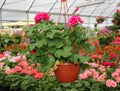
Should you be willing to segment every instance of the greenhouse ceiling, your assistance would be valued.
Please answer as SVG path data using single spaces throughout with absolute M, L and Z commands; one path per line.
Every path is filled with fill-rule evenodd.
M 112 23 L 111 24 L 112 17 L 116 9 L 120 9 L 120 6 L 117 5 L 120 4 L 120 0 L 68 0 L 65 2 L 61 2 L 61 0 L 0 0 L 0 17 L 1 25 L 5 22 L 22 21 L 33 21 L 34 19 L 35 14 L 39 12 L 46 12 L 50 13 L 51 17 L 51 19 L 55 22 L 59 21 L 58 20 L 59 15 L 60 17 L 60 22 L 65 22 L 65 15 L 68 16 L 74 11 L 76 7 L 79 7 L 79 11 L 77 13 L 82 17 L 84 21 L 84 25 L 89 26 L 93 26 L 93 25 L 95 22 L 95 17 L 100 15 L 108 17 L 107 18 L 107 20 L 103 23 L 106 25 L 111 25 Z M 66 10 L 66 14 L 65 12 Z

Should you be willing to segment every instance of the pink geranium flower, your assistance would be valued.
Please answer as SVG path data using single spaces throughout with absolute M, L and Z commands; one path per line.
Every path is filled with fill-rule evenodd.
M 30 71 L 28 74 L 33 75 L 38 73 L 39 72 L 35 69 L 31 70 Z
M 5 70 L 6 75 L 7 74 L 11 74 L 12 72 L 12 71 L 8 66 Z
M 34 19 L 35 21 L 35 23 L 37 23 L 42 20 L 46 20 L 46 21 L 50 20 L 50 16 L 47 14 L 49 13 L 41 12 L 37 14 Z
M 4 64 L 4 62 L 1 62 L 0 65 L 0 69 L 2 69 Z
M 16 66 L 16 67 L 12 69 L 13 73 L 20 72 L 22 71 L 22 68 L 20 66 Z
M 23 74 L 27 74 L 28 72 L 28 70 L 27 69 L 23 69 L 23 71 L 22 69 L 20 73 Z
M 43 73 L 38 73 L 34 75 L 35 80 L 36 79 L 39 79 L 43 77 Z
M 120 13 L 120 9 L 118 9 L 117 8 L 116 13 Z
M 79 78 L 80 80 L 84 80 L 84 79 L 88 78 L 87 74 L 79 74 Z
M 116 87 L 117 85 L 117 84 L 114 80 L 110 79 L 109 78 L 106 82 L 106 86 L 109 87 Z
M 81 16 L 75 15 L 74 15 L 70 17 L 67 24 L 68 29 L 70 26 L 74 26 L 80 23 L 81 23 L 82 25 L 83 21 L 80 17 Z
M 26 61 L 22 61 L 17 64 L 22 67 L 28 66 L 28 63 Z

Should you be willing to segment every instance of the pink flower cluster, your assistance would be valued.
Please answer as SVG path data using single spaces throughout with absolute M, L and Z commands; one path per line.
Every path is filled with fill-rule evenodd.
M 116 36 L 113 42 L 115 44 L 120 44 L 120 36 Z
M 88 64 L 93 68 L 87 69 L 86 69 L 83 73 L 79 74 L 79 79 L 82 80 L 86 79 L 90 77 L 91 77 L 97 81 L 100 82 L 104 82 L 105 80 L 106 75 L 106 71 L 104 66 L 100 65 L 100 68 L 99 65 L 96 63 L 86 63 Z M 99 68 L 100 72 L 99 72 L 94 68 Z
M 120 83 L 120 69 L 119 68 L 117 69 L 112 73 L 112 77 L 114 78 L 116 82 Z
M 113 87 L 113 88 L 117 87 L 117 82 L 119 85 L 120 81 L 120 68 L 118 68 L 113 72 L 110 73 L 110 72 L 107 73 L 108 70 L 110 70 L 110 68 L 107 70 L 105 67 L 105 66 L 97 64 L 98 63 L 86 63 L 91 66 L 90 67 L 90 68 L 85 70 L 84 72 L 79 74 L 79 79 L 82 80 L 89 78 L 90 78 L 90 77 L 99 82 L 105 82 L 105 85 L 108 87 Z M 108 77 L 111 76 L 110 78 Z
M 103 28 L 100 30 L 100 34 L 105 36 L 108 37 L 109 37 L 112 32 L 112 30 L 108 30 L 107 28 Z
M 106 86 L 109 87 L 114 87 L 114 89 L 117 85 L 117 84 L 114 80 L 110 79 L 106 80 Z
M 8 57 L 10 56 L 11 52 L 7 51 L 6 52 L 0 53 L 0 61 L 4 60 Z
M 118 9 L 117 8 L 116 13 L 120 13 L 120 9 Z
M 72 27 L 70 26 L 74 26 L 80 23 L 81 25 L 83 22 L 83 20 L 79 17 L 81 16 L 75 15 L 74 15 L 70 17 L 67 23 L 67 28 Z
M 26 57 L 24 56 L 22 56 L 18 59 L 16 59 L 17 64 L 14 68 L 6 67 L 5 72 L 7 74 L 16 74 L 14 73 L 27 74 L 32 75 L 35 79 L 39 79 L 43 77 L 43 73 L 39 72 L 38 71 L 38 70 L 34 68 L 35 64 L 33 64 L 29 65 L 26 60 Z
M 37 14 L 36 15 L 34 19 L 36 24 L 37 23 L 42 20 L 46 20 L 46 21 L 50 20 L 50 17 L 48 13 L 44 12 L 41 12 Z

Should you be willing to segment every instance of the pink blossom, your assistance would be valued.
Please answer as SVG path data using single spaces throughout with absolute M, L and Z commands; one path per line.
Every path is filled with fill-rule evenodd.
M 39 72 L 35 69 L 31 70 L 30 70 L 28 74 L 33 75 L 38 73 Z
M 116 36 L 113 42 L 115 44 L 120 44 L 120 36 Z
M 34 65 L 36 64 L 31 64 L 32 67 L 36 66 Z
M 28 66 L 28 63 L 26 61 L 22 61 L 17 64 L 22 67 Z
M 23 71 L 22 69 L 20 73 L 23 74 L 27 74 L 28 72 L 28 70 L 27 69 L 23 69 Z
M 15 63 L 16 61 L 16 57 L 13 57 L 9 59 L 9 61 Z
M 20 55 L 15 57 L 16 62 L 19 62 L 21 57 Z
M 22 61 L 26 61 L 26 56 L 24 54 L 21 59 Z
M 84 72 L 84 75 L 85 73 L 88 77 L 91 76 L 92 76 L 92 72 L 88 69 L 87 68 Z
M 11 52 L 7 51 L 3 52 L 3 53 L 5 57 L 10 56 Z
M 28 66 L 27 65 L 26 70 L 32 70 L 34 68 L 32 66 Z
M 120 69 L 119 68 L 115 70 L 115 72 L 120 73 Z
M 106 82 L 106 86 L 109 87 L 116 87 L 117 85 L 117 84 L 114 80 L 110 79 L 109 78 Z
M 120 13 L 120 9 L 118 9 L 117 8 L 116 13 Z
M 84 52 L 81 50 L 79 50 L 79 54 L 82 54 L 80 55 L 85 56 L 86 55 L 85 52 Z
M 107 33 L 108 29 L 106 28 L 102 28 L 102 31 L 101 29 L 100 34 L 105 34 L 106 31 Z
M 105 66 L 101 65 L 100 65 L 99 69 L 103 72 L 107 71 L 106 70 Z
M 35 23 L 37 23 L 42 20 L 46 20 L 46 21 L 50 20 L 50 16 L 47 14 L 49 13 L 41 12 L 37 14 L 36 14 L 35 18 L 33 19 L 35 19 Z
M 105 81 L 105 74 L 100 74 L 102 75 L 98 76 L 97 81 L 101 82 Z
M 5 72 L 7 74 L 11 74 L 12 72 L 12 70 L 8 67 L 6 67 Z
M 35 79 L 39 79 L 43 77 L 43 73 L 36 73 L 34 76 Z
M 82 25 L 83 21 L 79 16 L 75 15 L 74 15 L 70 17 L 67 24 L 68 29 L 70 26 L 74 26 L 78 24 L 79 23 L 81 23 Z
M 119 76 L 119 73 L 115 71 L 115 72 L 112 73 L 112 77 L 114 77 L 114 78 Z
M 79 74 L 79 78 L 80 80 L 84 80 L 84 79 L 88 78 L 87 74 Z
M 119 76 L 115 78 L 116 82 L 120 83 L 120 76 Z
M 19 66 L 14 66 L 16 67 L 12 69 L 13 73 L 20 72 L 22 71 L 22 68 Z
M 87 63 L 92 67 L 96 67 L 96 69 L 99 65 L 100 64 L 94 63 Z
M 7 59 L 6 58 L 4 55 L 1 59 L 0 57 L 0 61 Z
M 76 9 L 74 11 L 75 14 L 79 9 L 79 7 L 76 7 Z
M 2 69 L 4 64 L 4 62 L 1 62 L 0 65 L 0 69 Z
M 99 77 L 99 72 L 95 71 L 94 73 L 93 71 L 93 78 L 96 79 Z

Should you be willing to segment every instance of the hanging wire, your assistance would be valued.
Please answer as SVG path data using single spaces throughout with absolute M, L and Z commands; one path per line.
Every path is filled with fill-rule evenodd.
M 5 4 L 6 0 L 4 0 L 4 1 L 0 8 L 0 17 L 1 29 L 2 27 L 2 9 Z
M 62 3 L 61 1 L 60 9 L 60 13 L 58 17 L 58 24 L 60 21 L 60 17 L 62 10 Z
M 36 0 L 33 0 L 30 6 L 26 12 L 27 16 L 27 29 L 29 26 L 29 12 L 33 5 L 35 1 Z
M 56 0 L 52 6 L 49 10 L 48 13 L 50 13 L 53 8 L 58 1 L 59 0 Z

